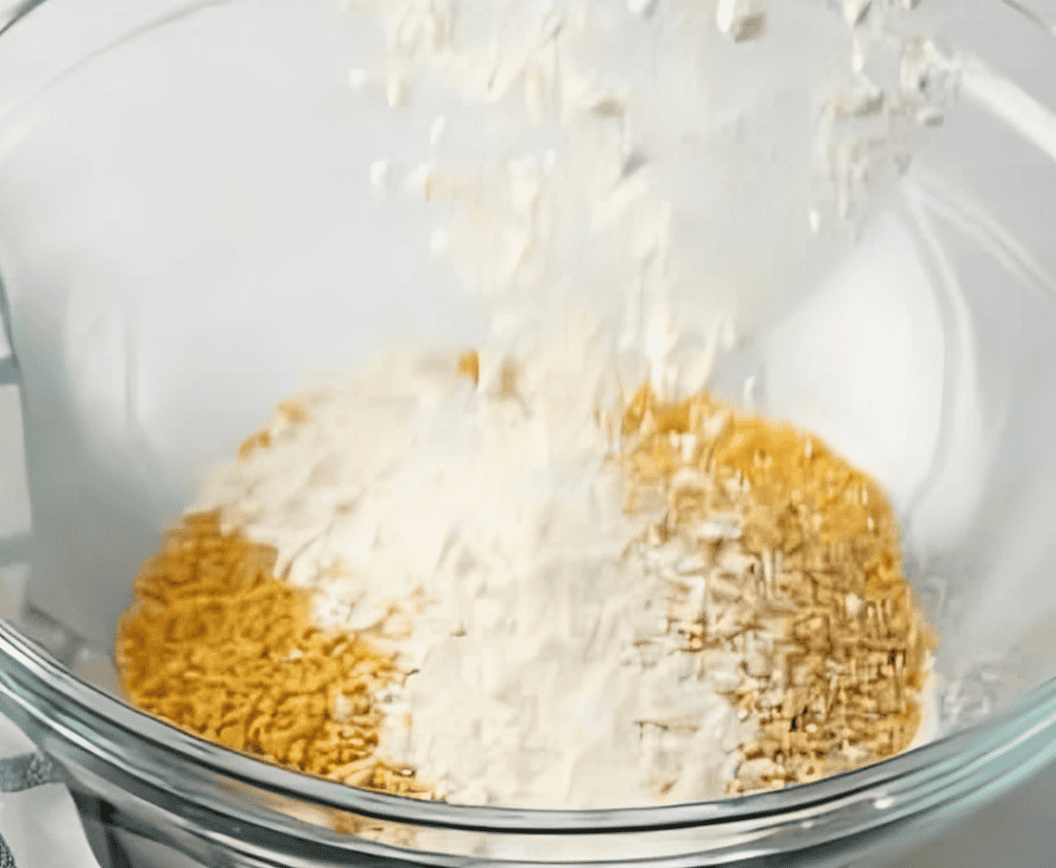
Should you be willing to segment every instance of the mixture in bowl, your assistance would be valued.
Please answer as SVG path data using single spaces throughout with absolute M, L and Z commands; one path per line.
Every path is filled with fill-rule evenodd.
M 897 518 L 879 486 L 805 431 L 734 409 L 702 391 L 680 400 L 661 400 L 648 384 L 624 392 L 613 369 L 564 343 L 560 350 L 514 361 L 484 352 L 391 357 L 357 375 L 322 384 L 281 405 L 267 426 L 245 441 L 236 460 L 207 478 L 200 499 L 136 579 L 136 602 L 119 625 L 116 655 L 124 689 L 134 705 L 195 734 L 294 769 L 366 788 L 472 804 L 581 808 L 696 800 L 806 783 L 891 756 L 911 746 L 921 727 L 934 638 L 904 580 Z

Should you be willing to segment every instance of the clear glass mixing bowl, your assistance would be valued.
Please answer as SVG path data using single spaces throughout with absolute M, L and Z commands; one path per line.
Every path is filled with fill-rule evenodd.
M 117 617 L 130 600 L 130 577 L 192 494 L 203 464 L 227 453 L 306 372 L 346 367 L 390 341 L 471 340 L 480 317 L 427 252 L 431 212 L 403 201 L 373 201 L 365 169 L 379 155 L 412 161 L 416 119 L 347 92 L 348 69 L 373 46 L 370 28 L 350 26 L 328 0 L 46 2 L 0 5 L 0 309 L 9 329 L 0 342 L 0 592 L 0 708 L 61 764 L 90 830 L 103 820 L 111 837 L 99 849 L 119 845 L 145 864 L 293 865 L 625 862 L 660 865 L 845 866 L 893 856 L 1019 783 L 1056 757 L 1056 586 L 1049 572 L 1056 550 L 1056 454 L 1048 434 L 1056 425 L 1056 18 L 1028 2 L 771 3 L 765 32 L 722 55 L 754 106 L 743 118 L 748 134 L 781 143 L 790 104 L 796 159 L 828 165 L 831 197 L 815 202 L 778 178 L 761 195 L 803 222 L 741 219 L 738 254 L 722 267 L 750 289 L 790 287 L 721 362 L 716 387 L 733 395 L 754 375 L 763 408 L 815 430 L 887 485 L 904 521 L 910 578 L 942 636 L 934 741 L 876 766 L 786 791 L 702 804 L 592 812 L 522 811 L 413 802 L 303 777 L 188 737 L 120 702 L 106 661 Z M 876 139 L 874 99 L 828 115 L 800 97 L 812 58 L 848 57 L 870 37 L 862 67 L 912 115 L 905 141 Z M 908 22 L 893 46 L 866 29 L 879 13 Z M 715 218 L 715 236 L 726 244 L 736 221 Z M 710 200 L 709 214 L 735 212 L 732 200 Z M 825 150 L 836 130 L 851 146 Z M 753 172 L 773 165 L 765 147 Z

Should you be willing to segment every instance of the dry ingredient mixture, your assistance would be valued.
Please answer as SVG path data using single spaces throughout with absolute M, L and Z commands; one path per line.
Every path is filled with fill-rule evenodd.
M 561 353 L 516 370 L 503 364 L 487 387 L 480 356 L 390 360 L 362 378 L 322 386 L 283 408 L 207 486 L 202 505 L 171 536 L 137 581 L 137 603 L 120 625 L 117 662 L 134 703 L 203 736 L 291 767 L 357 785 L 461 802 L 578 807 L 705 798 L 801 783 L 890 756 L 908 746 L 921 723 L 919 702 L 934 640 L 917 613 L 901 572 L 897 523 L 880 489 L 807 434 L 732 409 L 702 393 L 678 402 L 659 400 L 647 384 L 618 401 L 619 414 L 608 414 L 569 391 L 585 379 L 578 365 L 561 372 Z M 591 407 L 589 421 L 573 411 Z
M 487 297 L 492 329 L 475 352 L 391 355 L 354 374 L 322 382 L 280 406 L 268 424 L 204 482 L 199 501 L 136 580 L 136 602 L 119 625 L 116 656 L 124 687 L 133 703 L 198 735 L 291 768 L 361 787 L 469 804 L 585 808 L 703 799 L 805 783 L 890 756 L 908 747 L 918 732 L 934 637 L 922 620 L 903 577 L 897 519 L 879 487 L 805 432 L 734 409 L 705 391 L 716 355 L 732 338 L 729 305 L 701 289 L 695 260 L 707 235 L 691 184 L 689 210 L 677 190 L 716 107 L 690 87 L 699 78 L 700 4 L 681 4 L 691 25 L 682 35 L 629 28 L 630 39 L 606 37 L 621 14 L 649 24 L 656 3 L 553 2 L 545 7 L 500 0 L 371 0 L 387 34 L 387 53 L 375 67 L 353 72 L 354 86 L 380 88 L 392 106 L 406 105 L 438 80 L 483 113 L 468 124 L 483 159 L 455 147 L 446 166 L 436 154 L 408 174 L 406 188 L 447 209 L 448 225 L 431 239 L 471 292 Z M 648 61 L 655 74 L 637 89 L 617 72 L 655 44 L 671 45 Z M 723 3 L 718 27 L 733 41 L 761 36 Z M 437 115 L 428 134 L 433 149 L 458 139 L 459 125 Z M 381 159 L 370 168 L 371 182 L 383 193 L 396 167 Z M 521 142 L 526 130 L 560 128 L 550 147 Z

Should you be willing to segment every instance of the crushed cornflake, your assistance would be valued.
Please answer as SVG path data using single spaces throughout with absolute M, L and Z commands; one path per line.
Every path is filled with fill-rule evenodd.
M 687 573 L 698 581 L 676 578 L 679 618 L 675 625 L 689 651 L 724 650 L 744 655 L 742 673 L 728 695 L 743 717 L 759 721 L 759 738 L 740 746 L 744 759 L 728 788 L 730 795 L 803 783 L 889 757 L 908 747 L 921 723 L 918 694 L 924 687 L 937 637 L 923 621 L 904 577 L 898 526 L 892 508 L 877 485 L 803 431 L 732 410 L 703 393 L 679 402 L 662 402 L 645 386 L 631 400 L 622 421 L 632 510 L 652 491 L 663 490 L 669 499 L 664 514 L 650 532 L 652 545 L 663 546 L 676 537 L 698 556 Z M 737 515 L 737 533 L 720 531 L 717 515 Z

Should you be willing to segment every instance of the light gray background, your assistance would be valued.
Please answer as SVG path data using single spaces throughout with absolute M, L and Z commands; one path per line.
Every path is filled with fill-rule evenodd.
M 985 868 L 997 865 L 1031 868 L 1056 865 L 1056 767 L 1053 767 L 978 814 L 968 819 L 910 855 L 891 863 L 890 868 Z M 13 403 L 0 400 L 0 409 L 6 408 L 7 416 L 0 419 L 0 509 L 7 510 L 0 518 L 0 536 L 23 534 L 25 527 L 26 495 L 21 444 L 16 440 L 21 421 L 11 418 Z M 39 56 L 41 68 L 37 70 L 35 61 L 15 70 L 15 52 L 9 53 L 6 59 L 0 57 L 0 71 L 5 72 L 8 86 L 13 93 L 18 74 L 26 79 L 28 91 L 41 86 L 46 78 L 43 68 L 45 54 L 50 51 L 60 58 L 72 56 L 73 49 L 57 40 L 43 47 Z M 110 210 L 105 225 L 95 226 L 100 239 L 85 239 L 85 244 L 105 238 L 112 241 L 116 226 L 133 227 L 137 224 L 136 216 L 125 213 L 131 204 L 121 194 L 130 192 L 103 185 Z M 159 3 L 100 3 L 92 4 L 91 24 L 101 31 L 110 31 L 104 10 L 109 8 L 115 15 L 128 13 L 134 6 L 146 21 L 149 17 L 147 7 L 166 5 Z M 173 401 L 173 407 L 161 407 L 168 415 L 158 412 L 164 425 L 157 425 L 174 441 L 174 450 L 186 440 L 182 425 L 191 423 L 179 415 L 181 401 Z M 12 612 L 24 574 L 20 569 L 0 570 L 0 587 L 5 614 Z M 265 393 L 277 386 L 247 379 L 246 386 L 235 399 L 246 406 L 268 406 Z M 251 196 L 228 211 L 213 210 L 212 214 L 251 225 L 259 216 L 255 214 Z M 426 266 L 422 261 L 404 262 L 399 273 L 393 272 L 392 285 L 385 290 L 398 293 L 402 285 L 410 285 L 419 270 Z M 160 359 L 159 365 L 176 380 L 180 370 L 179 348 L 155 347 L 155 356 Z M 82 152 L 96 168 L 102 163 L 107 143 L 105 137 L 98 142 L 81 140 Z M 1032 49 L 1024 42 L 1015 40 L 1017 48 L 1005 59 L 1004 68 L 1015 71 L 1016 63 L 1028 64 Z M 232 398 L 225 394 L 216 394 L 216 404 L 229 412 L 231 437 L 243 429 L 239 414 L 230 409 Z M 98 373 L 100 382 L 108 381 L 111 370 L 95 357 L 82 360 L 82 372 Z M 328 304 L 326 280 L 318 279 L 313 293 L 308 289 L 311 304 L 322 306 Z M 66 35 L 75 43 L 100 41 L 90 31 L 90 27 L 74 28 Z M 351 165 L 345 165 L 339 181 L 352 189 L 364 182 Z M 85 346 L 105 348 L 110 345 L 95 332 L 93 322 L 86 322 L 85 335 L 90 339 Z M 132 391 L 126 387 L 120 395 L 98 394 L 101 406 L 106 407 L 108 399 L 121 410 L 125 409 L 121 403 Z M 334 73 L 336 82 L 344 73 L 344 46 L 334 46 Z M 109 287 L 113 285 L 115 275 L 108 272 L 87 275 L 87 279 L 95 278 L 100 286 Z M 328 184 L 335 183 L 334 167 L 320 163 L 318 176 Z M 80 312 L 86 315 L 94 313 L 92 287 L 84 288 L 85 301 Z M 980 34 L 961 34 L 963 43 L 987 42 L 991 36 L 988 32 Z M 1056 79 L 1038 83 L 1037 97 L 1044 98 L 1053 96 L 1045 87 L 1056 87 Z M 404 215 L 386 212 L 373 218 L 403 225 Z M 322 95 L 338 104 L 344 98 L 341 84 L 337 84 L 333 93 Z M 3 91 L 0 109 L 12 111 L 15 103 L 7 100 L 8 91 Z M 219 114 L 227 110 L 222 93 L 216 97 L 214 107 Z M 159 335 L 163 332 L 165 310 L 156 311 Z M 157 287 L 157 298 L 163 301 L 173 287 Z M 80 226 L 82 214 L 68 214 L 70 226 Z M 124 80 L 117 85 L 135 90 L 142 82 Z M 185 384 L 181 381 L 176 384 L 197 390 L 209 387 L 197 382 Z M 149 547 L 152 528 L 144 528 L 143 545 Z M 298 274 L 271 276 L 277 285 L 284 278 L 296 279 Z M 129 267 L 127 260 L 114 257 L 114 267 Z M 68 185 L 60 191 L 68 204 L 72 199 Z M 63 262 L 42 255 L 42 259 L 59 268 Z M 419 217 L 415 228 L 424 235 L 425 221 Z M 261 232 L 261 239 L 272 241 L 283 233 L 275 233 L 273 237 Z M 120 344 L 121 334 L 101 336 Z M 127 560 L 132 564 L 140 553 L 130 550 Z M 215 142 L 205 142 L 202 147 L 212 153 Z M 99 613 L 99 623 L 107 622 L 108 611 Z M 347 274 L 334 274 L 332 280 L 348 280 Z M 111 570 L 115 577 L 128 574 L 128 570 Z M 186 225 L 173 221 L 173 229 L 186 230 Z M 257 275 L 248 275 L 247 284 L 254 285 Z M 216 346 L 222 345 L 225 335 L 217 334 Z M 145 413 L 153 408 L 140 404 L 138 411 Z M 267 365 L 256 361 L 257 369 L 268 371 Z M 275 74 L 275 67 L 264 67 L 267 74 Z M 167 131 L 159 126 L 156 134 L 163 137 Z M 17 124 L 7 129 L 19 133 Z M 58 5 L 52 2 L 41 13 Z M 311 347 L 306 347 L 303 355 L 310 355 Z M 119 606 L 121 601 L 115 598 L 111 605 Z M 142 256 L 147 256 L 150 251 L 144 246 Z M 217 166 L 223 162 L 221 153 L 217 158 Z M 201 457 L 196 454 L 183 456 L 192 459 Z M 293 384 L 283 383 L 280 392 Z M 383 253 L 377 253 L 376 259 L 385 259 Z M 0 340 L 0 358 L 5 354 Z M 11 5 L 0 3 L 0 11 Z M 43 248 L 43 254 L 51 254 L 52 250 Z M 269 355 L 265 345 L 260 354 Z M 1030 35 L 1025 31 L 1020 35 L 1025 39 Z M 115 317 L 113 321 L 121 325 L 120 317 Z M 144 474 L 148 476 L 150 468 L 144 468 Z M 114 119 L 102 118 L 104 124 Z M 386 147 L 396 147 L 394 140 Z M 139 242 L 133 232 L 129 237 Z M 157 858 L 152 862 L 162 868 Z M 395 131 L 385 130 L 391 137 Z M 190 215 L 197 220 L 197 212 Z M 145 360 L 140 359 L 141 370 Z M 116 378 L 122 382 L 128 377 Z

